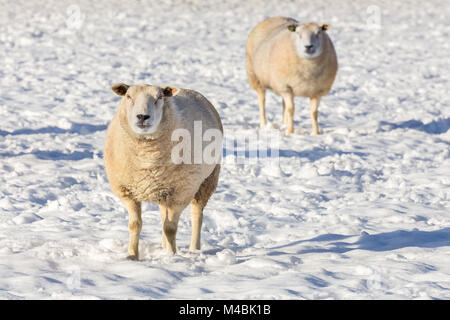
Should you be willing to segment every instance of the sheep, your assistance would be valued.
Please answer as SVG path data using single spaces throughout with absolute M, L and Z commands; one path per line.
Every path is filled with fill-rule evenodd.
M 267 124 L 265 112 L 265 97 L 266 89 L 270 89 L 276 94 L 282 97 L 283 109 L 283 123 L 287 126 L 286 135 L 293 133 L 294 125 L 294 96 L 310 97 L 310 109 L 312 120 L 313 135 L 319 134 L 318 119 L 318 110 L 320 99 L 330 91 L 336 75 L 338 67 L 336 53 L 332 42 L 325 31 L 329 29 L 329 24 L 319 24 L 312 22 L 299 23 L 295 19 L 284 17 L 273 17 L 260 22 L 249 34 L 246 47 L 246 70 L 250 86 L 257 92 L 260 112 L 260 124 L 262 128 Z
M 120 83 L 110 87 L 116 94 L 122 97 L 117 110 L 107 130 L 104 152 L 104 162 L 107 176 L 113 193 L 120 199 L 127 209 L 129 217 L 129 235 L 128 260 L 139 260 L 139 236 L 142 228 L 141 205 L 142 201 L 155 203 L 159 206 L 162 222 L 162 245 L 169 253 L 176 253 L 176 233 L 180 215 L 190 202 L 191 212 L 192 235 L 189 250 L 194 251 L 200 249 L 200 235 L 204 208 L 217 186 L 220 169 L 220 159 L 222 155 L 222 143 L 223 129 L 220 117 L 213 105 L 201 94 L 192 90 L 170 87 L 162 87 L 144 84 L 131 86 Z M 216 149 L 213 161 L 190 161 L 195 155 L 184 149 L 184 160 L 180 162 L 174 155 L 173 151 L 180 143 L 174 135 L 178 131 L 195 134 L 199 123 L 203 126 L 200 128 L 212 130 Z M 183 140 L 191 148 L 190 137 L 183 136 Z M 204 141 L 200 140 L 200 152 L 204 147 Z

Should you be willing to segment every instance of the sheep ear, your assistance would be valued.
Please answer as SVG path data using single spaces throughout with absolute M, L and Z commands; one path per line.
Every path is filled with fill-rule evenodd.
M 173 87 L 168 86 L 162 89 L 163 95 L 165 97 L 169 97 L 173 96 L 177 94 L 179 90 L 180 89 L 176 88 Z
M 290 25 L 287 27 L 289 31 L 294 32 L 296 31 L 296 25 Z
M 129 87 L 130 86 L 122 83 L 117 83 L 119 84 L 114 84 L 111 88 L 116 94 L 120 96 L 124 96 L 126 93 Z
M 322 24 L 321 27 L 321 29 L 325 31 L 329 29 L 330 27 L 330 25 L 328 24 Z

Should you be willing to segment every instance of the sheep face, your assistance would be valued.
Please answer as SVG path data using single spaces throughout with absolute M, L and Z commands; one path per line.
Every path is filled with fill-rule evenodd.
M 312 59 L 317 57 L 321 55 L 323 50 L 323 45 L 325 41 L 325 32 L 329 27 L 329 25 L 325 24 L 320 25 L 312 22 L 307 23 L 303 23 L 298 25 L 292 25 L 288 26 L 289 31 L 294 33 L 295 42 L 295 46 L 298 54 L 301 58 L 306 59 Z
M 164 88 L 148 85 L 140 85 L 130 86 L 123 84 L 117 84 L 112 87 L 112 90 L 117 94 L 123 97 L 121 102 L 126 111 L 127 122 L 130 128 L 137 134 L 142 135 L 152 134 L 157 131 L 163 116 L 164 108 L 164 98 L 172 95 L 173 89 L 168 87 Z

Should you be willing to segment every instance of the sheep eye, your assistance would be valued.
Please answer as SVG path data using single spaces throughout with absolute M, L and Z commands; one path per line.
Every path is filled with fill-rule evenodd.
M 131 96 L 128 94 L 126 96 L 127 99 L 132 100 Z

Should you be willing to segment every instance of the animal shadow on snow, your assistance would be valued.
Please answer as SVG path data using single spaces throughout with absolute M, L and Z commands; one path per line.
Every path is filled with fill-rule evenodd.
M 314 147 L 313 149 L 309 150 L 298 151 L 290 149 L 278 149 L 278 156 L 281 158 L 305 158 L 311 161 L 316 161 L 328 156 L 343 155 L 354 155 L 360 157 L 364 159 L 368 154 L 363 152 L 352 152 L 344 151 L 333 148 L 322 148 Z M 244 150 L 234 150 L 228 149 L 224 146 L 222 154 L 224 158 L 228 155 L 233 155 L 237 157 L 245 157 L 245 159 L 250 159 L 255 158 L 262 159 L 269 158 L 276 155 L 275 151 L 269 148 L 267 150 L 267 154 L 265 154 L 266 150 L 264 150 L 264 154 L 262 156 L 259 150 L 248 150 L 247 148 Z
M 343 155 L 354 155 L 364 159 L 368 154 L 363 152 L 353 152 L 343 151 L 333 148 L 329 148 L 325 149 L 316 147 L 311 150 L 298 151 L 287 149 L 289 150 L 281 149 L 279 151 L 279 156 L 283 158 L 289 158 L 293 157 L 302 158 L 306 158 L 311 161 L 316 161 L 328 156 Z
M 58 127 L 52 126 L 35 129 L 20 129 L 11 132 L 0 130 L 0 136 L 15 135 L 51 134 L 77 134 L 84 135 L 106 130 L 107 125 L 95 125 L 83 123 L 72 123 L 70 129 L 63 129 Z M 57 150 L 37 150 L 27 153 L 22 152 L 20 153 L 0 153 L 0 157 L 17 157 L 30 154 L 41 160 L 68 160 L 77 161 L 89 158 L 93 158 L 94 152 L 86 150 L 67 153 Z M 90 144 L 82 144 L 87 148 L 93 147 Z
M 450 227 L 432 231 L 426 231 L 414 230 L 410 231 L 400 230 L 389 232 L 370 235 L 366 234 L 361 235 L 356 242 L 350 242 L 340 241 L 354 236 L 350 235 L 326 234 L 307 240 L 296 241 L 288 244 L 271 248 L 272 249 L 281 249 L 303 244 L 308 244 L 316 242 L 328 242 L 325 247 L 319 247 L 303 249 L 296 252 L 300 254 L 309 253 L 344 253 L 353 250 L 364 250 L 381 252 L 382 251 L 389 251 L 408 247 L 431 248 L 436 248 L 446 246 L 450 246 Z
M 441 134 L 445 133 L 449 130 L 450 126 L 450 118 L 441 118 L 443 119 L 436 120 L 426 124 L 418 120 L 410 120 L 398 123 L 392 123 L 384 121 L 380 121 L 380 126 L 389 126 L 391 130 L 400 129 L 412 129 L 421 131 L 425 132 L 429 134 Z
M 63 129 L 58 127 L 52 126 L 45 127 L 36 129 L 19 129 L 11 132 L 0 130 L 0 136 L 13 135 L 22 135 L 43 134 L 68 134 L 66 133 L 74 134 L 72 133 L 81 134 L 89 134 L 94 133 L 98 131 L 103 131 L 107 129 L 107 125 L 95 125 L 84 123 L 72 123 L 70 129 Z
M 22 152 L 17 154 L 9 153 L 0 153 L 0 158 L 5 157 L 17 157 L 29 154 L 34 155 L 37 159 L 44 160 L 66 160 L 77 161 L 89 158 L 93 159 L 94 153 L 89 151 L 77 151 L 70 153 L 66 153 L 59 151 L 50 151 L 37 150 L 27 153 Z

